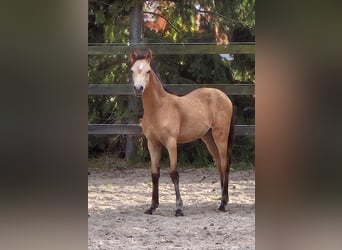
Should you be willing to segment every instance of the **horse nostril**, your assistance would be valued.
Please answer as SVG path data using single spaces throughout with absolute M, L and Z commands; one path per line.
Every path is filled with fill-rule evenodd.
M 134 86 L 134 89 L 138 91 L 142 91 L 143 90 L 143 86 L 139 85 L 141 86 Z
M 136 95 L 141 95 L 143 93 L 144 89 L 145 88 L 141 85 L 137 86 L 133 85 L 135 86 L 133 88 Z

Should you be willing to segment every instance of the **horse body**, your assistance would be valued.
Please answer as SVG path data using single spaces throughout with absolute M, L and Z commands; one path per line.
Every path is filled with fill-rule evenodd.
M 166 92 L 163 88 L 158 78 L 151 68 L 150 63 L 152 56 L 150 51 L 145 55 L 130 54 L 134 86 L 133 88 L 137 95 L 142 96 L 144 113 L 141 125 L 143 132 L 147 139 L 151 162 L 152 190 L 152 202 L 150 208 L 145 212 L 151 214 L 159 205 L 159 187 L 160 167 L 161 149 L 163 145 L 168 151 L 170 159 L 170 175 L 175 187 L 176 199 L 176 216 L 183 216 L 183 204 L 179 190 L 179 177 L 177 169 L 177 144 L 190 142 L 200 138 L 204 141 L 210 153 L 213 157 L 221 177 L 222 200 L 219 209 L 224 211 L 228 200 L 228 178 L 230 165 L 228 145 L 229 137 L 232 136 L 232 124 L 233 106 L 231 101 L 222 91 L 212 88 L 200 88 L 195 90 L 184 96 L 179 96 Z
M 222 92 L 216 89 L 208 88 L 199 88 L 184 96 L 178 96 L 167 93 L 166 92 L 165 97 L 159 99 L 155 105 L 144 105 L 144 114 L 141 125 L 144 133 L 147 138 L 154 137 L 158 137 L 161 142 L 163 141 L 162 135 L 165 134 L 164 130 L 170 131 L 167 134 L 176 138 L 178 143 L 187 143 L 203 137 L 208 131 L 208 130 L 213 128 L 218 129 L 223 128 L 230 124 L 231 114 L 228 110 L 232 110 L 232 104 L 226 95 Z M 149 102 L 144 100 L 145 99 L 151 98 L 147 96 L 143 97 L 143 103 Z

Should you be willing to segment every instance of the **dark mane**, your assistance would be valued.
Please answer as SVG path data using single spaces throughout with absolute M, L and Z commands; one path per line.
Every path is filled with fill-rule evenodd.
M 156 76 L 163 87 L 163 88 L 167 93 L 178 96 L 182 96 L 183 95 L 174 92 L 170 90 L 166 87 L 167 85 L 168 84 L 163 84 L 162 79 L 161 81 L 160 75 L 156 67 L 154 62 L 153 61 L 152 59 L 151 66 L 151 67 Z
M 144 53 L 140 53 L 136 55 L 135 60 L 141 60 L 146 59 L 146 54 Z
M 164 90 L 168 93 L 173 94 L 171 95 L 182 96 L 184 95 L 180 94 L 179 94 L 172 91 L 166 88 L 165 85 L 162 85 Z
M 148 52 L 149 51 L 145 51 L 138 49 L 136 49 L 132 51 L 130 55 L 134 55 L 134 59 L 133 62 L 137 60 L 141 60 L 146 59 Z

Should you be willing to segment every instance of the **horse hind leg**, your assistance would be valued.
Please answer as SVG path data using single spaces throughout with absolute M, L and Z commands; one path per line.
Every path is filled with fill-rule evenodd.
M 209 130 L 202 138 L 202 139 L 205 143 L 208 149 L 208 150 L 213 157 L 215 162 L 215 164 L 220 174 L 221 186 L 222 195 L 221 202 L 219 209 L 219 210 L 224 211 L 225 211 L 225 205 L 227 204 L 228 200 L 228 189 L 225 188 L 225 186 L 228 186 L 228 176 L 226 179 L 226 173 L 224 172 L 224 168 L 222 168 L 222 164 L 225 164 L 224 162 L 222 163 L 221 160 L 222 158 L 219 150 L 214 139 L 212 132 L 212 130 Z M 217 135 L 216 137 L 217 142 L 219 139 Z
M 221 202 L 219 209 L 221 211 L 225 211 L 225 207 L 227 204 L 229 200 L 228 190 L 229 174 L 229 170 L 230 168 L 228 160 L 228 131 L 223 129 L 213 129 L 212 135 L 216 145 L 218 151 L 219 159 L 219 169 L 221 180 L 221 189 L 222 193 Z
M 220 158 L 217 147 L 216 146 L 215 142 L 213 138 L 211 129 L 201 138 L 204 143 L 205 143 L 207 148 L 209 152 L 213 158 L 215 163 L 215 165 L 219 170 L 220 168 Z

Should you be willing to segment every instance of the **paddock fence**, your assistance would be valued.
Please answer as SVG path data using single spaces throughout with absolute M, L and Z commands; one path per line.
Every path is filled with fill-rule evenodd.
M 155 43 L 143 44 L 124 44 L 88 44 L 88 56 L 113 55 L 123 55 L 128 54 L 131 50 L 136 48 L 143 49 L 150 48 L 154 54 L 176 54 L 180 55 L 191 54 L 255 54 L 255 43 L 230 43 L 228 46 L 224 45 L 191 43 L 183 44 L 185 43 L 159 44 Z M 171 84 L 167 84 L 167 88 L 170 90 L 180 94 L 185 94 L 199 87 L 210 87 L 217 88 L 229 95 L 255 95 L 255 84 Z M 143 133 L 139 124 L 88 124 L 88 135 L 108 135 L 112 134 L 135 135 L 139 135 Z M 124 84 L 88 84 L 88 95 L 132 95 L 134 94 L 130 85 L 128 83 Z M 255 125 L 242 125 L 234 125 L 235 135 L 240 136 L 255 136 Z

